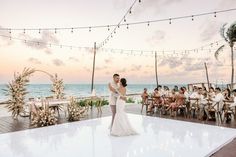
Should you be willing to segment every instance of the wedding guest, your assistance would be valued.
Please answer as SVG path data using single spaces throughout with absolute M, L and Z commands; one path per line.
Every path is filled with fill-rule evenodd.
M 202 119 L 204 115 L 204 111 L 208 108 L 208 94 L 203 90 L 202 89 L 200 96 L 200 103 L 199 107 L 200 111 L 200 115 L 199 118 Z
M 230 89 L 226 88 L 228 89 L 226 89 L 223 91 L 224 99 L 225 100 L 230 101 L 228 100 L 232 100 L 231 97 Z
M 161 96 L 160 91 L 159 93 L 158 88 L 155 88 L 153 94 L 152 93 L 153 102 L 150 106 L 149 104 L 148 111 L 148 112 L 152 112 L 152 111 L 155 105 L 156 106 L 164 105 L 164 101 L 162 97 Z
M 233 98 L 234 102 L 230 105 L 231 108 L 236 106 L 236 89 L 234 89 L 233 92 Z
M 199 98 L 199 93 L 198 92 L 200 88 L 199 89 L 195 86 L 194 85 L 193 92 L 188 96 L 191 98 Z
M 184 89 L 181 87 L 179 90 L 178 95 L 177 93 L 175 102 L 171 103 L 169 107 L 168 106 L 167 110 L 167 112 L 170 108 L 172 111 L 177 109 L 179 106 L 184 104 L 185 100 L 186 96 L 185 98 L 184 91 Z
M 213 87 L 210 87 L 208 94 L 209 98 L 211 98 L 215 97 L 215 91 Z
M 164 87 L 164 95 L 162 96 L 166 97 L 170 96 L 170 92 L 169 87 L 165 86 Z
M 141 95 L 143 103 L 147 103 L 148 98 L 149 96 L 147 90 L 147 88 L 144 88 L 144 90 L 142 94 Z
M 158 85 L 157 89 L 158 87 L 158 91 L 161 97 L 162 96 L 164 95 L 164 91 L 161 85 Z
M 186 87 L 182 87 L 184 91 L 184 94 L 186 98 L 186 101 L 190 100 L 187 98 L 189 98 L 189 94 Z
M 177 94 L 179 90 L 177 85 L 175 85 L 174 88 L 174 90 L 176 93 Z
M 209 99 L 212 101 L 212 104 L 214 108 L 216 111 L 215 113 L 217 117 L 217 112 L 222 112 L 223 104 L 224 97 L 222 93 L 221 94 L 221 89 L 217 87 L 215 90 L 215 97 Z M 207 110 L 207 115 L 210 120 L 211 118 L 211 117 L 208 112 Z

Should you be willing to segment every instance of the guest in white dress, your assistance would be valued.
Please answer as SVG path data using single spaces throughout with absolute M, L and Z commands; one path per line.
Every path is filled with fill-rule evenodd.
M 129 120 L 127 116 L 125 110 L 124 112 L 126 101 L 125 103 L 126 97 L 126 88 L 127 84 L 126 83 L 126 79 L 124 78 L 123 77 L 120 81 L 120 88 L 118 90 L 120 95 L 117 99 L 116 106 L 116 113 L 115 115 L 113 124 L 111 130 L 111 135 L 116 136 L 125 136 L 134 135 L 138 133 L 133 129 L 133 127 L 131 125 Z

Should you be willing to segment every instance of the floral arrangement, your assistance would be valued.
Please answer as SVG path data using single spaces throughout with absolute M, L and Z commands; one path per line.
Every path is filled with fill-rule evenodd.
M 81 109 L 82 108 L 78 106 L 77 103 L 73 97 L 70 99 L 70 103 L 68 105 L 68 121 L 76 121 L 80 120 L 81 114 L 82 114 Z
M 20 73 L 14 74 L 14 79 L 7 85 L 7 89 L 4 89 L 4 90 L 6 94 L 9 98 L 6 108 L 8 108 L 9 112 L 11 112 L 14 119 L 17 119 L 20 113 L 21 113 L 24 111 L 24 107 L 25 101 L 24 103 L 25 97 L 25 95 L 28 93 L 26 87 L 29 81 L 29 77 L 36 71 L 34 69 L 26 68 L 25 67 L 23 71 L 20 75 Z
M 63 99 L 64 95 L 63 90 L 64 92 L 64 88 L 63 79 L 58 79 L 58 77 L 56 73 L 55 76 L 51 77 L 51 81 L 53 82 L 51 91 L 54 93 L 54 98 L 57 99 Z
M 36 108 L 36 113 L 37 113 L 33 119 L 31 123 L 31 125 L 35 126 L 36 127 L 40 127 L 53 125 L 57 124 L 58 119 L 57 119 L 55 115 L 55 111 L 53 109 L 49 108 L 49 105 L 48 104 L 44 104 L 42 108 Z

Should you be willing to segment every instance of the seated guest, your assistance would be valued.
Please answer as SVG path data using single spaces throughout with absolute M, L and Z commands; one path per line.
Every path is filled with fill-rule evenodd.
M 193 93 L 191 95 L 190 93 L 189 100 L 189 104 L 190 102 L 189 108 L 191 108 L 196 109 L 198 106 L 199 101 L 200 97 L 200 95 L 202 88 L 201 87 L 199 88 L 195 86 L 193 89 Z
M 197 87 L 195 86 L 194 85 L 193 91 L 189 96 L 189 98 L 199 98 L 199 92 L 198 94 L 199 89 L 202 89 Z
M 233 100 L 235 102 L 231 104 L 230 107 L 235 107 L 236 105 L 236 89 L 234 89 L 233 92 Z
M 165 94 L 164 91 L 164 90 L 161 85 L 157 85 L 159 86 L 157 87 L 158 89 L 158 91 L 161 97 L 162 96 Z
M 169 107 L 166 109 L 169 110 L 169 109 L 173 110 L 177 109 L 179 106 L 184 104 L 185 100 L 186 97 L 185 97 L 184 93 L 184 89 L 181 87 L 179 90 L 178 94 L 176 96 L 175 102 L 171 103 Z
M 149 96 L 147 90 L 147 88 L 144 88 L 144 90 L 142 94 L 141 95 L 143 103 L 147 103 L 148 98 Z
M 211 98 L 215 97 L 215 91 L 213 87 L 210 87 L 208 94 L 209 98 Z
M 224 99 L 225 100 L 230 101 L 228 100 L 233 100 L 231 98 L 230 89 L 226 88 L 228 89 L 225 89 L 223 93 Z
M 172 90 L 170 91 L 172 92 L 168 92 L 168 95 L 165 95 L 164 100 L 164 102 L 165 106 L 169 106 L 171 103 L 175 102 L 176 97 L 176 93 L 174 89 Z
M 165 86 L 164 87 L 164 95 L 162 96 L 166 97 L 170 96 L 170 94 L 169 87 Z
M 221 94 L 221 89 L 217 87 L 215 90 L 215 97 L 211 98 L 208 99 L 213 102 L 212 103 L 212 104 L 214 108 L 216 111 L 215 115 L 216 114 L 218 113 L 216 112 L 221 112 L 223 107 L 223 103 L 224 97 L 222 93 Z M 211 119 L 211 118 L 208 111 L 206 112 L 209 119 Z
M 153 93 L 152 96 L 153 100 L 153 104 L 149 105 L 148 110 L 148 112 L 151 112 L 154 107 L 155 106 L 159 106 L 164 104 L 164 101 L 162 97 L 161 96 L 160 91 L 159 93 L 158 88 L 155 88 Z
M 208 95 L 203 89 L 200 94 L 200 106 L 199 104 L 200 113 L 199 118 L 202 119 L 204 115 L 204 111 L 208 108 Z
M 179 90 L 177 85 L 175 85 L 173 90 L 177 93 L 175 94 L 177 94 Z
M 186 88 L 187 87 L 181 87 L 183 88 L 185 97 L 186 97 L 186 101 L 190 100 L 187 98 L 189 98 L 189 94 Z

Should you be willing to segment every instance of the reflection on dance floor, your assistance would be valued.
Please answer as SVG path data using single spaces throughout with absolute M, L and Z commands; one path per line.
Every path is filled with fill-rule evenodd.
M 232 129 L 200 124 L 164 119 L 153 117 L 149 117 L 138 115 L 128 114 L 130 120 L 139 134 L 134 136 L 122 137 L 114 137 L 109 135 L 109 126 L 111 117 L 107 117 L 96 119 L 64 124 L 48 127 L 34 129 L 4 134 L 0 134 L 0 157 L 40 157 L 44 156 L 57 157 L 63 157 L 67 156 L 72 157 L 130 157 L 134 156 L 143 157 L 154 157 L 158 156 L 165 157 L 195 157 L 208 156 L 229 142 L 236 137 L 236 130 Z

